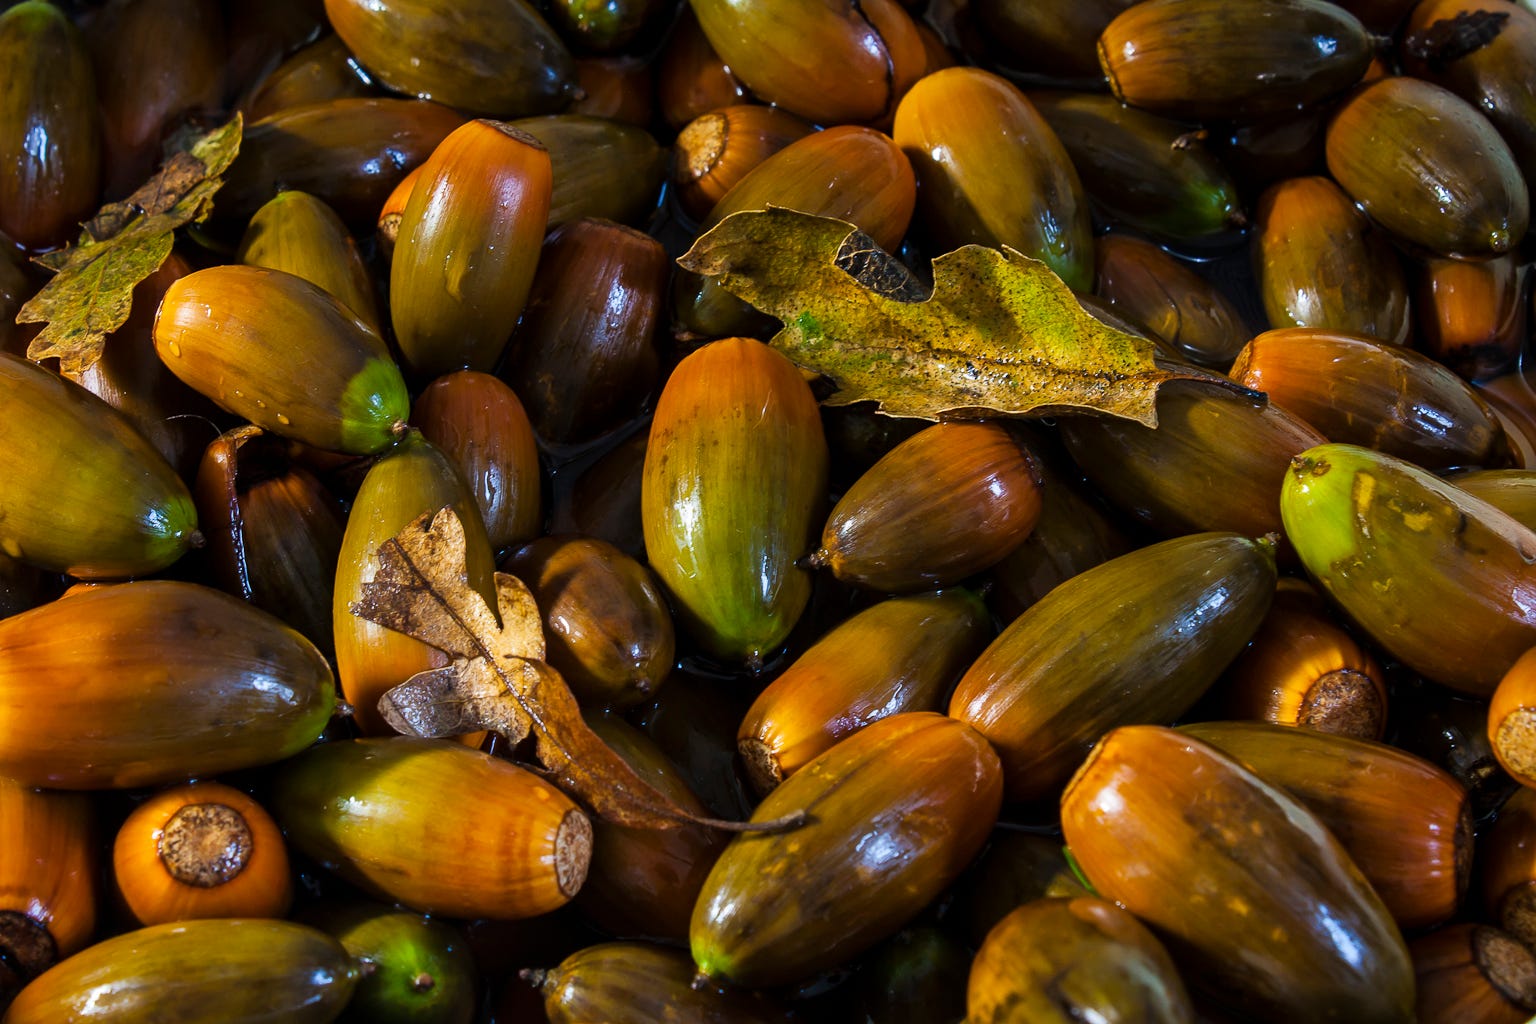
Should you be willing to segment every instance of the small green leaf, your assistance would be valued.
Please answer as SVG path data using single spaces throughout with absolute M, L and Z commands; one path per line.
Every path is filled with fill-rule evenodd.
M 1063 855 L 1070 869 L 1077 880 L 1089 894 L 1096 897 L 1100 895 L 1091 882 L 1084 873 L 1069 846 L 1063 845 L 1062 850 Z
M 934 260 L 931 294 L 906 267 L 847 222 L 774 208 L 733 214 L 707 233 L 677 262 L 686 269 L 716 280 L 727 290 L 786 324 L 771 343 L 793 361 L 830 379 L 838 389 L 827 404 L 875 400 L 887 415 L 935 420 L 967 415 L 1039 416 L 1087 409 L 1156 426 L 1155 393 L 1164 382 L 1180 379 L 1231 381 L 1199 368 L 1159 365 L 1151 342 L 1107 327 L 1084 311 L 1069 288 L 1044 264 L 1008 248 L 1000 251 L 971 244 Z
M 20 309 L 15 322 L 48 324 L 31 342 L 27 355 L 34 361 L 57 357 L 62 374 L 76 379 L 100 358 L 106 336 L 126 322 L 130 312 L 133 288 L 159 268 L 171 251 L 174 232 L 183 225 L 204 220 L 212 209 L 212 198 L 222 184 L 221 176 L 238 153 L 242 134 L 242 120 L 238 113 L 231 122 L 184 143 L 149 181 L 127 199 L 105 206 L 84 227 L 76 245 L 42 254 L 35 261 L 57 275 Z

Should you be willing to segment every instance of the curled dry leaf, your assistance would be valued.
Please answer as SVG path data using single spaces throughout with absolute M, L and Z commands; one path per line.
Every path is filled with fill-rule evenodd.
M 352 613 L 438 648 L 454 658 L 449 666 L 415 675 L 383 696 L 378 707 L 390 725 L 406 735 L 441 738 L 489 728 L 515 743 L 533 732 L 539 759 L 556 782 L 609 821 L 632 827 L 667 828 L 690 823 L 734 831 L 771 831 L 803 824 L 803 814 L 767 823 L 730 822 L 692 816 L 645 781 L 583 722 L 577 702 L 560 674 L 544 662 L 545 644 L 541 616 L 530 590 L 512 575 L 496 573 L 497 608 L 491 608 L 468 583 L 463 525 L 451 506 L 423 514 L 381 547 L 379 571 L 351 607 Z

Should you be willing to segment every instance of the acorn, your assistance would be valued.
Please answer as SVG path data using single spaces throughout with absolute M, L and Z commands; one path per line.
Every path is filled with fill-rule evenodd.
M 392 734 L 376 705 L 385 692 L 417 673 L 447 665 L 448 656 L 420 641 L 354 615 L 350 605 L 361 597 L 361 587 L 377 575 L 379 548 L 419 516 L 452 505 L 464 527 L 466 542 L 466 571 L 469 584 L 494 607 L 494 556 L 473 497 L 458 470 L 442 451 L 414 431 L 371 466 L 359 488 L 348 517 L 336 570 L 332 615 L 338 679 L 342 695 L 353 708 L 354 720 L 364 735 Z
M 674 630 L 664 595 L 650 569 L 598 538 L 542 537 L 514 551 L 502 564 L 502 569 L 518 577 L 530 588 L 543 618 L 548 649 L 544 660 L 558 670 L 584 706 L 625 708 L 651 698 L 672 670 L 675 650 Z
M 1490 919 L 1525 945 L 1530 947 L 1536 940 L 1536 790 L 1522 785 L 1505 801 L 1492 825 L 1481 837 L 1477 856 L 1484 908 Z
M 1008 246 L 1045 263 L 1072 288 L 1087 292 L 1092 284 L 1092 223 L 1087 198 L 1071 158 L 1051 127 L 1019 89 L 998 75 L 973 67 L 950 67 L 926 76 L 901 100 L 891 134 L 911 162 L 919 184 L 918 211 L 928 237 L 941 252 L 971 243 L 995 247 Z
M 1518 782 L 1525 786 L 1536 788 L 1536 645 L 1518 657 L 1501 678 L 1491 696 L 1488 711 L 1488 737 L 1500 765 Z
M 295 51 L 279 65 L 268 72 L 241 102 L 240 107 L 247 123 L 254 123 L 289 108 L 343 98 L 363 97 L 373 94 L 372 82 L 356 63 L 345 43 L 336 34 L 327 34 Z
M 0 352 L 0 470 L 0 548 L 12 557 L 54 572 L 66 572 L 83 579 L 108 579 L 153 573 L 173 563 L 201 540 L 190 493 L 173 468 L 122 414 L 77 384 L 20 357 Z
M 808 816 L 805 824 L 783 832 L 738 834 L 715 863 L 695 908 L 689 937 L 694 960 L 704 978 L 755 987 L 797 982 L 847 961 L 901 927 L 949 885 L 982 847 L 995 822 L 1002 797 L 1002 777 L 995 752 L 977 732 L 956 720 L 928 712 L 910 712 L 881 719 L 841 741 L 781 784 L 754 810 L 753 821 L 767 821 L 798 810 Z
M 1511 150 L 1478 109 L 1445 88 L 1411 77 L 1394 75 L 1366 85 L 1338 108 L 1326 132 L 1327 169 L 1340 186 L 1373 220 L 1398 237 L 1435 255 L 1483 259 L 1513 250 L 1524 237 L 1529 217 L 1529 198 L 1525 182 Z
M 668 379 L 656 407 L 642 476 L 642 519 L 648 562 L 674 598 L 676 614 L 684 627 L 710 654 L 758 668 L 776 651 L 800 616 L 811 594 L 810 574 L 796 563 L 809 550 L 825 492 L 828 455 L 815 398 L 794 364 L 766 345 L 748 338 L 730 338 L 701 347 L 683 359 Z
M 733 104 L 700 115 L 687 123 L 675 139 L 672 179 L 674 193 L 685 212 L 694 219 L 702 219 L 737 182 L 765 159 L 809 133 L 813 128 L 807 121 L 780 108 L 755 104 Z
M 992 632 L 984 604 L 970 591 L 954 589 L 887 599 L 859 612 L 826 633 L 760 693 L 742 721 L 737 735 L 743 763 L 757 791 L 765 793 L 849 734 L 881 718 L 906 711 L 939 711 L 955 680 L 984 647 Z
M 1027 1020 L 1055 1024 L 1095 1019 L 1140 1020 L 1162 1024 L 1191 1024 L 1196 1019 L 1183 983 L 1171 958 L 1156 937 L 1132 915 L 1111 903 L 1089 896 L 1040 899 L 1015 909 L 990 930 L 971 965 L 967 987 L 967 1021 L 982 1024 Z
M 141 581 L 85 590 L 0 621 L 0 737 L 0 774 L 26 784 L 72 789 L 131 788 L 211 775 L 281 760 L 312 744 L 330 719 L 336 698 L 331 670 L 314 645 L 270 615 L 209 587 L 173 581 Z
M 1207 744 L 1173 730 L 1155 726 L 1127 726 L 1105 734 L 1062 795 L 1062 832 L 1078 864 L 1102 898 L 1119 904 L 1163 936 L 1187 978 L 1249 1021 L 1412 1022 L 1414 998 L 1412 966 L 1399 929 L 1343 847 L 1302 803 Z
M 55 966 L 23 990 L 5 1016 L 6 1024 L 42 1024 L 95 1017 L 128 1024 L 174 1020 L 188 1024 L 254 1024 L 279 1019 L 292 1024 L 328 1024 L 345 1008 L 359 977 L 359 967 L 337 941 L 312 928 L 284 921 L 222 918 L 160 925 L 129 932 L 101 942 Z
M 535 138 L 502 122 L 479 120 L 462 125 L 440 144 L 423 166 L 402 215 L 391 264 L 390 308 L 398 343 L 407 363 L 418 373 L 434 376 L 464 367 L 484 372 L 494 368 L 526 301 L 548 219 L 552 180 L 550 154 Z
M 576 443 L 592 439 L 632 418 L 660 384 L 660 357 L 657 340 L 664 314 L 670 262 L 660 242 L 643 232 L 606 220 L 584 218 L 558 227 L 544 240 L 527 307 L 513 336 L 504 376 L 523 400 L 539 436 L 549 443 Z
M 1452 1024 L 1475 1021 L 1485 1024 L 1527 1024 L 1536 1010 L 1536 954 L 1507 932 L 1472 922 L 1460 922 L 1414 939 L 1410 946 L 1416 978 L 1417 997 L 1416 1020 L 1424 1024 Z
M 1228 668 L 1218 686 L 1222 711 L 1226 717 L 1294 726 L 1360 739 L 1381 740 L 1386 728 L 1388 697 L 1383 670 L 1374 658 L 1328 613 L 1319 594 L 1300 580 L 1282 579 L 1266 617 L 1247 647 Z
M 1170 116 L 1197 119 L 1235 119 L 1287 113 L 1315 105 L 1350 88 L 1364 76 L 1375 45 L 1360 21 L 1337 5 L 1319 0 L 1290 0 L 1235 8 L 1218 0 L 1150 0 L 1118 14 L 1100 35 L 1097 46 L 1100 65 L 1115 96 L 1128 104 Z
M 530 771 L 451 742 L 393 737 L 334 742 L 316 747 L 285 763 L 277 773 L 270 805 L 293 847 L 366 891 L 422 912 L 453 917 L 526 918 L 551 911 L 569 902 L 586 876 L 591 851 L 592 823 L 563 793 Z M 456 821 L 448 812 L 469 816 Z
M 656 88 L 658 111 L 670 129 L 679 130 L 696 117 L 731 105 L 749 102 L 751 98 L 746 87 L 719 56 L 700 27 L 691 5 L 685 5 L 675 21 L 672 33 L 657 58 Z
M 1224 292 L 1183 262 L 1147 241 L 1113 231 L 1097 238 L 1095 257 L 1095 294 L 1104 299 L 1110 308 L 1156 336 L 1179 354 L 1199 364 L 1216 368 L 1226 367 L 1251 334 L 1242 314 Z
M 261 805 L 241 791 L 216 782 L 199 782 L 158 792 L 136 808 L 120 826 L 113 847 L 113 877 L 119 898 L 138 925 L 150 925 L 200 918 L 280 918 L 286 916 L 293 896 L 287 851 L 276 823 Z
M 6 852 L 0 859 L 0 1013 L 14 992 L 62 958 L 71 956 L 89 943 L 95 930 L 98 904 L 96 810 L 90 795 L 37 790 L 6 778 L 0 778 L 0 848 Z
M 533 6 L 520 0 L 473 0 L 449 10 L 418 0 L 389 0 L 383 3 L 360 0 L 325 0 L 327 20 L 368 73 L 390 89 L 483 115 L 506 118 L 556 112 L 571 100 L 573 69 L 569 51 Z
M 1272 545 L 1229 533 L 1202 533 L 1150 545 L 1087 570 L 1057 587 L 1010 624 L 964 673 L 950 700 L 948 714 L 976 728 L 999 751 L 1011 802 L 1052 799 L 1104 731 L 1119 725 L 1171 722 L 1188 710 L 1239 652 L 1261 623 L 1274 592 L 1275 570 Z
M 727 67 L 760 99 L 819 124 L 872 123 L 888 117 L 898 101 L 924 71 L 927 55 L 912 18 L 893 0 L 831 0 L 787 0 L 771 9 L 747 0 L 700 0 L 690 5 L 702 31 Z
M 525 970 L 521 975 L 541 991 L 549 1024 L 580 1024 L 598 1020 L 613 1024 L 646 1024 L 669 1019 L 684 1022 L 731 1022 L 735 1024 L 771 1024 L 785 1017 L 762 995 L 695 984 L 693 965 L 685 953 L 671 948 L 639 942 L 611 942 L 593 945 L 573 953 L 551 970 Z
M 6 172 L 0 179 L 0 234 L 27 250 L 51 249 L 71 239 L 96 207 L 101 180 L 101 144 L 94 73 L 84 40 L 61 8 L 44 0 L 25 0 L 0 14 L 0 157 Z
M 227 57 L 225 69 L 226 98 L 232 99 L 244 94 L 265 74 L 280 63 L 285 56 L 320 36 L 328 29 L 322 0 L 272 0 L 257 12 L 240 5 L 227 10 Z
M 1505 431 L 1511 464 L 1518 468 L 1536 467 L 1536 394 L 1523 372 L 1515 371 L 1476 384 L 1478 391 L 1494 409 Z
M 1536 473 L 1528 469 L 1489 469 L 1452 474 L 1449 479 L 1458 487 L 1498 508 L 1531 529 L 1536 530 Z
M 1009 69 L 1068 80 L 1099 83 L 1101 76 L 1095 49 L 1097 38 L 1118 13 L 1133 4 L 1135 0 L 1052 0 L 1043 3 L 1036 0 L 977 0 L 973 7 L 976 20 L 998 62 Z
M 662 0 L 615 0 L 607 3 L 593 4 L 579 0 L 553 0 L 548 9 L 549 23 L 561 37 L 583 52 L 612 53 L 636 48 L 636 43 L 643 43 L 645 36 L 666 21 L 673 12 L 671 5 Z
M 652 66 L 646 59 L 631 55 L 578 57 L 574 62 L 578 99 L 567 109 L 573 114 L 607 119 L 647 129 L 654 121 L 654 92 Z
M 240 154 L 226 172 L 213 222 L 239 231 L 259 207 L 283 189 L 296 189 L 316 196 L 331 206 L 354 232 L 370 229 L 383 202 L 404 174 L 424 161 L 448 134 L 466 121 L 464 117 L 447 107 L 423 100 L 369 97 L 343 97 L 284 109 L 244 128 Z
M 326 450 L 354 454 L 373 454 L 391 446 L 405 433 L 409 402 L 403 378 L 382 337 L 337 298 L 306 280 L 283 271 L 249 266 L 214 266 L 180 278 L 167 289 L 154 322 L 154 345 L 159 358 L 183 381 L 229 411 L 269 431 Z
M 1408 340 L 1411 326 L 1407 285 L 1395 248 L 1337 185 L 1324 176 L 1310 176 L 1281 180 L 1268 188 L 1256 203 L 1253 254 L 1255 274 L 1270 328 L 1310 327 L 1361 335 L 1400 345 Z
M 1372 741 L 1258 722 L 1203 722 L 1184 726 L 1180 729 L 1238 760 L 1266 782 L 1282 788 L 1306 805 L 1340 842 L 1404 932 L 1440 925 L 1455 914 L 1466 891 L 1472 866 L 1472 815 L 1467 791 L 1447 773 L 1424 760 L 1394 747 Z
M 1164 243 L 1179 246 L 1205 246 L 1230 241 L 1247 223 L 1234 178 L 1202 142 L 1202 133 L 1191 131 L 1188 126 L 1123 104 L 1104 94 L 1035 90 L 1027 96 L 1068 152 L 1089 198 L 1111 218 Z
M 1286 531 L 1306 570 L 1350 619 L 1389 654 L 1434 681 L 1474 696 L 1489 696 L 1520 654 L 1536 644 L 1536 534 L 1493 506 L 1407 462 L 1353 445 L 1327 444 L 1299 454 L 1286 475 L 1280 501 Z
M 368 902 L 314 905 L 302 915 L 302 921 L 336 938 L 361 968 L 356 990 L 338 1020 L 347 1024 L 471 1024 L 476 1010 L 476 967 L 464 937 L 457 929 L 420 915 Z
M 391 261 L 405 207 L 416 181 L 420 175 L 423 165 L 419 164 L 400 179 L 386 198 L 380 210 L 376 225 L 376 242 L 387 263 Z
M 1514 252 L 1493 259 L 1473 262 L 1428 256 L 1418 261 L 1413 302 L 1416 328 L 1415 347 L 1468 380 L 1483 381 L 1514 369 L 1527 333 L 1528 317 L 1524 283 L 1528 273 Z
M 355 242 L 338 215 L 321 200 L 304 192 L 289 190 L 278 193 L 253 215 L 240 242 L 237 258 L 243 264 L 285 271 L 315 284 L 340 301 L 376 333 L 382 333 L 371 277 Z
M 1504 431 L 1490 406 L 1473 388 L 1440 364 L 1409 349 L 1360 336 L 1325 329 L 1291 328 L 1260 333 L 1237 355 L 1229 376 L 1299 417 L 1334 441 L 1369 447 L 1430 469 L 1472 465 L 1496 465 L 1503 461 Z
M 537 443 L 529 418 L 516 393 L 495 376 L 464 369 L 437 378 L 420 393 L 413 407 L 412 418 L 424 437 L 453 462 L 468 485 L 493 551 L 499 551 L 538 536 L 543 522 L 542 473 Z
M 549 229 L 583 218 L 601 218 L 632 225 L 645 223 L 655 209 L 667 172 L 667 153 L 643 127 L 608 119 L 574 113 L 518 119 L 512 126 L 536 138 L 549 152 L 554 178 L 548 218 Z

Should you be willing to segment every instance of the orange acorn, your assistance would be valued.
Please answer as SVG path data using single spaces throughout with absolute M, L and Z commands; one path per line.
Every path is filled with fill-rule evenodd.
M 89 795 L 36 790 L 0 776 L 0 1008 L 4 1007 L 16 988 L 87 945 L 95 929 L 97 897 L 96 845 L 94 838 L 95 807 Z

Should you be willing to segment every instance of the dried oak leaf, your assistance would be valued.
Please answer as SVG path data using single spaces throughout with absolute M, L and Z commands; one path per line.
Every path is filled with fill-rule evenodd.
M 826 403 L 838 405 L 873 399 L 887 415 L 935 420 L 970 415 L 1040 416 L 1064 412 L 1094 411 L 1157 426 L 1155 398 L 1161 384 L 1178 379 L 1211 380 L 1215 375 L 1199 369 L 1159 365 L 1150 342 L 1107 326 L 1084 312 L 1069 288 L 1044 264 L 1014 250 L 968 245 L 933 260 L 932 290 L 849 222 L 773 208 L 730 215 L 698 240 L 677 262 L 687 270 L 718 281 L 725 289 L 786 325 L 770 342 L 795 363 L 829 378 L 838 390 Z
M 127 322 L 135 286 L 159 268 L 171 251 L 174 232 L 186 224 L 205 220 L 212 208 L 212 198 L 222 184 L 222 175 L 239 151 L 243 121 L 238 113 L 230 122 L 186 143 L 186 147 L 174 153 L 153 177 L 126 199 L 103 207 L 84 227 L 76 245 L 43 254 L 34 260 L 56 274 L 18 313 L 15 322 L 48 324 L 29 344 L 27 355 L 31 360 L 60 359 L 60 372 L 76 380 L 99 359 L 106 336 Z
M 538 757 L 555 781 L 606 819 L 624 826 L 658 828 L 695 824 L 738 831 L 774 830 L 800 824 L 801 816 L 768 823 L 727 822 L 691 815 L 649 784 L 585 724 L 575 698 L 558 672 L 543 662 L 546 648 L 541 616 L 530 590 L 513 575 L 495 574 L 498 607 L 493 610 L 468 582 L 463 525 L 451 506 L 419 517 L 379 549 L 379 570 L 350 608 L 352 613 L 440 649 L 454 658 L 449 666 L 416 674 L 381 697 L 379 707 L 389 725 L 407 735 L 442 738 L 490 728 L 515 743 L 532 732 L 536 738 Z

